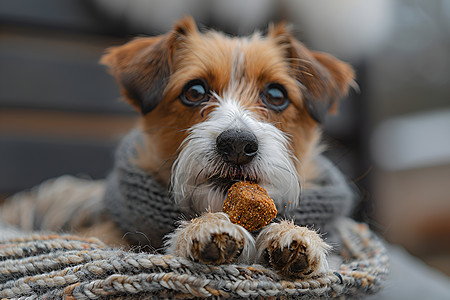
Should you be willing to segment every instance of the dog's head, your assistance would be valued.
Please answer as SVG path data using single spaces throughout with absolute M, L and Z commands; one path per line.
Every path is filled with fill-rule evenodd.
M 220 211 L 228 188 L 236 180 L 247 180 L 256 182 L 265 188 L 280 208 L 299 199 L 300 183 L 310 171 L 311 160 L 317 152 L 320 135 L 318 125 L 324 118 L 326 114 L 335 108 L 337 100 L 345 95 L 353 82 L 354 72 L 350 66 L 327 54 L 310 51 L 290 34 L 283 24 L 270 27 L 266 36 L 258 33 L 242 38 L 230 37 L 215 31 L 199 32 L 192 18 L 186 17 L 178 22 L 171 32 L 160 36 L 136 39 L 122 46 L 109 49 L 102 60 L 117 79 L 125 97 L 142 115 L 140 126 L 145 136 L 145 147 L 139 150 L 138 164 L 150 172 L 163 183 L 171 184 L 175 199 L 183 206 L 188 206 L 197 211 L 209 210 Z

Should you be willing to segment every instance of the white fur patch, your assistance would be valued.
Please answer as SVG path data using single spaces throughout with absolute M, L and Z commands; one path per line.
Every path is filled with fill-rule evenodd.
M 271 198 L 275 201 L 278 208 L 282 208 L 289 205 L 294 205 L 298 202 L 300 194 L 300 183 L 294 163 L 295 159 L 288 149 L 288 140 L 285 134 L 273 125 L 269 123 L 257 120 L 254 114 L 240 105 L 237 97 L 226 93 L 223 98 L 215 94 L 216 102 L 208 104 L 215 106 L 209 115 L 207 120 L 193 126 L 190 130 L 189 136 L 184 140 L 180 147 L 181 151 L 172 168 L 172 191 L 176 201 L 183 207 L 191 209 L 199 213 L 206 211 L 214 212 L 221 211 L 227 192 L 224 188 L 217 185 L 211 178 L 228 179 L 237 173 L 244 174 L 246 180 L 254 181 L 266 189 Z M 258 153 L 250 163 L 240 166 L 232 166 L 224 161 L 216 148 L 216 138 L 227 129 L 244 129 L 253 133 L 257 138 L 259 146 Z

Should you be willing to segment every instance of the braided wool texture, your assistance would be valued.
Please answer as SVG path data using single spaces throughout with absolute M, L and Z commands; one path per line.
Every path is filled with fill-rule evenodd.
M 83 238 L 67 235 L 19 232 L 0 224 L 0 297 L 14 299 L 139 299 L 184 298 L 249 298 L 262 297 L 308 299 L 322 299 L 342 297 L 360 298 L 379 290 L 388 273 L 388 259 L 385 248 L 380 240 L 363 224 L 359 224 L 349 219 L 343 218 L 337 222 L 337 231 L 342 242 L 341 255 L 345 260 L 339 269 L 310 279 L 285 280 L 275 273 L 259 265 L 228 265 L 214 266 L 201 264 L 179 257 L 130 252 L 109 248 L 96 238 Z M 11 232 L 15 232 L 15 237 L 11 237 Z
M 149 174 L 132 164 L 141 136 L 138 131 L 133 131 L 122 142 L 116 154 L 115 168 L 106 182 L 83 180 L 65 176 L 45 183 L 29 192 L 20 193 L 8 200 L 0 210 L 0 298 L 23 299 L 136 299 L 187 298 L 294 298 L 299 299 L 360 298 L 378 291 L 385 280 L 389 270 L 388 258 L 383 243 L 366 225 L 357 223 L 346 217 L 352 208 L 354 193 L 342 175 L 333 164 L 323 157 L 318 158 L 319 175 L 313 187 L 302 191 L 299 209 L 280 213 L 279 217 L 292 219 L 297 224 L 327 232 L 327 241 L 332 243 L 343 262 L 339 268 L 314 278 L 291 280 L 283 279 L 272 271 L 259 265 L 227 265 L 215 266 L 200 264 L 184 258 L 156 254 L 132 252 L 110 247 L 97 239 L 42 231 L 46 230 L 62 232 L 83 228 L 112 219 L 130 236 L 137 232 L 135 242 L 142 243 L 153 241 L 153 233 L 158 232 L 157 236 L 172 231 L 183 215 L 182 211 L 169 196 L 167 189 L 156 182 Z M 6 225 L 4 220 L 18 227 Z

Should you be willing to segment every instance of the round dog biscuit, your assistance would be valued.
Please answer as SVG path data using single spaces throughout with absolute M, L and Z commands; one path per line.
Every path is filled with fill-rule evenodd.
M 228 214 L 231 222 L 242 226 L 250 232 L 255 231 L 269 224 L 277 215 L 277 210 L 273 201 L 269 196 L 264 188 L 255 183 L 239 181 L 232 185 L 228 192 L 228 195 L 223 205 L 223 212 Z

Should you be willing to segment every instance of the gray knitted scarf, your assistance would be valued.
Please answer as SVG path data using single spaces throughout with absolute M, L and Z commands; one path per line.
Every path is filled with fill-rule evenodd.
M 123 139 L 116 153 L 114 169 L 108 178 L 105 196 L 105 203 L 112 217 L 122 230 L 127 233 L 127 237 L 132 243 L 149 244 L 155 247 L 161 247 L 161 237 L 174 229 L 180 219 L 186 218 L 169 194 L 167 187 L 160 184 L 146 171 L 133 164 L 134 159 L 137 155 L 136 146 L 142 143 L 142 136 L 140 131 L 134 130 Z M 352 209 L 354 197 L 352 189 L 340 171 L 328 160 L 320 155 L 317 159 L 319 175 L 312 184 L 313 188 L 302 190 L 300 202 L 298 207 L 279 214 L 278 217 L 292 219 L 299 225 L 311 227 L 325 232 L 329 231 L 327 227 L 336 217 L 348 215 Z

